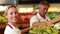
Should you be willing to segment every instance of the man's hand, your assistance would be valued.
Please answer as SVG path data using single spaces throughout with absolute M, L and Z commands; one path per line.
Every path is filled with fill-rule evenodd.
M 60 20 L 60 15 L 57 16 L 52 20 L 49 22 L 53 24 L 59 22 Z
M 59 21 L 60 21 L 60 15 L 59 15 L 55 17 L 56 18 L 52 20 Z
M 56 19 L 60 19 L 60 15 L 56 16 L 55 20 Z

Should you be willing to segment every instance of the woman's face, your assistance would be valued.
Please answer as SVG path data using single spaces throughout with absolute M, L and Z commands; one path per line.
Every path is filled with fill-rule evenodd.
M 16 23 L 17 21 L 18 12 L 16 8 L 12 7 L 10 8 L 9 8 L 7 12 L 7 16 L 5 17 L 7 17 L 9 22 L 13 22 Z

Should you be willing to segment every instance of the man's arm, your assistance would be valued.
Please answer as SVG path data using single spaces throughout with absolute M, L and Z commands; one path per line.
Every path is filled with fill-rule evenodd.
M 30 20 L 30 26 L 31 28 L 34 22 L 35 24 L 39 22 L 39 19 L 35 16 L 33 16 Z
M 51 23 L 52 24 L 56 23 L 60 21 L 60 15 L 58 16 L 54 19 L 49 21 L 46 21 L 46 23 Z

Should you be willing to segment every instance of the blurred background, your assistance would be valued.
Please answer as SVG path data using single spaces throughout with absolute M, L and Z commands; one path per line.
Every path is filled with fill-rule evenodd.
M 38 9 L 35 7 L 42 1 L 44 0 L 1 0 L 0 1 L 0 33 L 3 34 L 7 21 L 7 19 L 5 17 L 4 13 L 6 9 L 9 5 L 16 5 L 17 8 L 19 13 L 18 14 L 18 19 L 19 17 L 17 25 L 20 29 L 23 29 L 29 27 L 30 22 L 29 24 L 29 22 L 30 18 L 38 12 Z M 49 2 L 51 6 L 48 10 L 48 13 L 46 14 L 50 19 L 54 19 L 57 15 L 60 15 L 60 1 L 58 0 L 45 0 L 45 1 Z

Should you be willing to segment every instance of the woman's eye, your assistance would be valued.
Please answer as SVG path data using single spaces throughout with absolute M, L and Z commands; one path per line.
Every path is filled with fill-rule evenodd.
M 9 14 L 14 14 L 12 12 Z
M 14 13 L 17 14 L 17 12 Z
M 44 9 L 46 9 L 45 7 Z
M 15 14 L 17 13 L 16 11 Z

